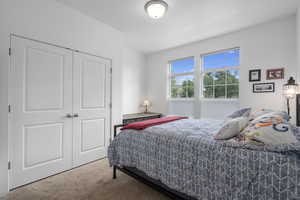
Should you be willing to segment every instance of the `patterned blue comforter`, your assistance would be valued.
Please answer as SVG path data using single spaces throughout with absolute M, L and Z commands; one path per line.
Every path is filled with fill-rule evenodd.
M 245 200 L 251 199 L 260 200 L 277 200 L 300 199 L 300 142 L 291 145 L 261 146 L 225 141 L 222 142 L 214 140 L 213 134 L 218 131 L 224 122 L 219 120 L 199 120 L 185 119 L 151 127 L 141 131 L 131 130 L 124 130 L 115 138 L 109 147 L 108 154 L 110 165 L 114 165 L 134 167 L 144 172 L 149 176 L 158 180 L 167 185 L 171 188 L 198 199 L 213 200 L 228 200 L 226 199 Z M 295 129 L 297 132 L 298 141 L 300 138 L 299 131 Z

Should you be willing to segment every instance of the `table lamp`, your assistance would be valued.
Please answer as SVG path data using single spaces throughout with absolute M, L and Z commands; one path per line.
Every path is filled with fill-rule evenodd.
M 287 83 L 283 85 L 283 95 L 286 97 L 287 101 L 287 107 L 288 115 L 290 115 L 290 99 L 296 98 L 295 97 L 298 92 L 298 85 L 293 77 L 290 77 L 290 78 Z
M 150 101 L 148 100 L 144 100 L 142 105 L 145 107 L 145 111 L 143 112 L 148 113 L 148 108 L 150 105 Z

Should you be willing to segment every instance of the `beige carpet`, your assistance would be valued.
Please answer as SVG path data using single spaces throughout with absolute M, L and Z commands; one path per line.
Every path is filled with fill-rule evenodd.
M 12 200 L 170 200 L 169 198 L 128 176 L 118 171 L 118 178 L 114 180 L 112 178 L 112 170 L 108 165 L 107 159 L 105 159 L 56 175 L 17 189 L 9 193 L 5 199 Z

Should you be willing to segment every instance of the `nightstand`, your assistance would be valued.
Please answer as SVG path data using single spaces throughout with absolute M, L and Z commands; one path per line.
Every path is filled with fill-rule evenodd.
M 122 127 L 128 124 L 135 122 L 148 120 L 157 118 L 161 118 L 162 116 L 162 114 L 160 113 L 152 113 L 148 112 L 146 113 L 141 113 L 127 114 L 123 115 L 123 119 L 122 123 L 124 124 L 120 124 L 114 125 L 114 136 L 115 138 L 117 134 L 117 130 Z
M 148 120 L 157 118 L 161 118 L 162 116 L 162 114 L 160 113 L 153 113 L 147 112 L 149 113 L 139 113 L 129 114 L 123 115 L 123 123 L 124 125 L 135 122 Z

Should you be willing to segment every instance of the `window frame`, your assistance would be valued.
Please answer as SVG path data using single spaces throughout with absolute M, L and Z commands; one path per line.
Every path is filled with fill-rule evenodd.
M 209 55 L 221 53 L 230 51 L 239 50 L 240 52 L 240 48 L 239 47 L 235 47 L 233 48 L 225 49 L 212 52 L 203 54 L 200 55 L 200 88 L 199 86 L 200 92 L 199 90 L 200 96 L 200 100 L 209 101 L 235 101 L 239 100 L 239 96 L 236 98 L 228 98 L 227 95 L 227 86 L 230 85 L 238 85 L 240 89 L 240 80 L 239 78 L 239 82 L 235 84 L 226 84 L 227 78 L 225 78 L 225 82 L 224 84 L 220 84 L 214 85 L 216 84 L 210 85 L 208 85 L 213 87 L 218 86 L 225 86 L 225 98 L 205 98 L 204 95 L 204 76 L 206 73 L 210 73 L 223 72 L 226 74 L 228 74 L 225 72 L 232 70 L 238 70 L 240 75 L 240 65 L 236 66 L 226 66 L 221 68 L 211 69 L 206 69 L 206 71 L 203 67 L 204 61 L 204 57 Z M 215 91 L 213 88 L 213 96 L 215 96 Z
M 167 99 L 173 101 L 190 101 L 195 99 L 196 89 L 197 89 L 196 84 L 195 75 L 196 77 L 196 66 L 197 68 L 195 56 L 187 56 L 189 57 L 185 57 L 168 61 L 168 68 L 167 79 L 168 83 L 167 92 Z M 192 76 L 195 78 L 193 79 L 194 85 L 194 97 L 179 97 L 173 98 L 171 95 L 171 82 L 172 78 L 180 77 L 181 76 Z M 194 61 L 194 70 L 193 72 L 189 72 L 174 74 L 172 76 L 172 66 L 171 66 L 173 62 L 184 60 L 188 60 L 186 59 L 193 59 Z

